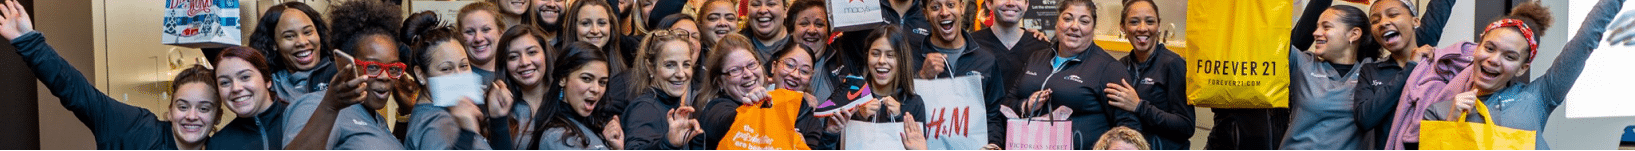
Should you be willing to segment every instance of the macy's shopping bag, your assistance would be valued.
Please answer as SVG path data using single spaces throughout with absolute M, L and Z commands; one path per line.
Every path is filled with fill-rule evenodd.
M 1292 26 L 1292 1 L 1284 0 L 1238 0 L 1226 1 L 1204 0 L 1202 1 L 1188 1 L 1186 34 L 1187 47 L 1192 48 L 1182 52 L 1183 57 L 1188 58 L 1187 88 L 1189 104 L 1199 107 L 1220 108 L 1288 108 L 1289 61 L 1290 33 Z
M 919 95 L 926 101 L 925 108 L 928 115 L 916 115 L 926 126 L 927 139 L 926 143 L 929 150 L 979 150 L 988 143 L 988 131 L 985 104 L 981 81 L 984 76 L 976 75 L 969 75 L 959 77 L 927 80 L 923 79 L 915 79 L 914 83 L 915 93 Z
M 162 44 L 196 48 L 219 48 L 242 45 L 242 32 L 240 23 L 240 9 L 238 0 L 165 0 L 165 15 L 163 21 Z
M 1466 122 L 1467 113 L 1459 114 L 1458 121 L 1445 121 L 1421 120 L 1419 140 L 1420 149 L 1429 150 L 1535 150 L 1537 132 L 1504 127 L 1494 124 L 1487 108 L 1479 99 L 1474 107 L 1486 123 L 1474 123 Z
M 846 31 L 855 31 L 869 29 L 873 28 L 879 25 L 885 24 L 885 20 L 883 17 L 880 0 L 825 0 L 826 5 L 831 24 L 835 33 Z
M 778 89 L 767 93 L 770 99 L 764 101 L 744 105 L 737 108 L 737 115 L 729 130 L 716 149 L 721 150 L 810 150 L 800 133 L 796 131 L 795 123 L 798 117 L 804 93 L 782 89 Z
M 1072 110 L 1064 106 L 1059 107 L 1052 111 L 1047 115 L 1028 118 L 1019 117 L 1009 106 L 1001 106 L 1000 112 L 1007 117 L 1007 125 L 1006 142 L 1002 148 L 1009 150 L 1072 150 L 1074 146 L 1074 142 L 1072 127 L 1072 122 L 1067 118 L 1071 116 Z

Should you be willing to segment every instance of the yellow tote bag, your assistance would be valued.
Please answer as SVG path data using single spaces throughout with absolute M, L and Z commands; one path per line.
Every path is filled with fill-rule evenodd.
M 1461 113 L 1457 121 L 1444 121 L 1422 120 L 1420 130 L 1420 149 L 1427 150 L 1534 150 L 1536 146 L 1536 132 L 1499 126 L 1494 123 L 1486 106 L 1480 101 L 1476 101 L 1474 107 L 1486 123 L 1475 123 L 1465 122 L 1468 113 Z
M 1289 82 L 1290 76 L 1288 64 L 1293 5 L 1290 0 L 1194 0 L 1188 2 L 1186 31 L 1187 49 L 1181 53 L 1187 59 L 1188 71 L 1187 99 L 1189 104 L 1200 107 L 1221 108 L 1288 108 Z

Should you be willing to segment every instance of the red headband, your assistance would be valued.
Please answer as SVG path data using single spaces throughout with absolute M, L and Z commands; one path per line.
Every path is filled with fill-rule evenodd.
M 1521 20 L 1515 19 L 1502 19 L 1492 23 L 1485 28 L 1484 33 L 1486 33 L 1498 28 L 1507 27 L 1516 27 L 1521 33 L 1527 41 L 1530 49 L 1529 56 L 1529 60 L 1536 56 L 1538 44 L 1534 36 L 1534 32 Z

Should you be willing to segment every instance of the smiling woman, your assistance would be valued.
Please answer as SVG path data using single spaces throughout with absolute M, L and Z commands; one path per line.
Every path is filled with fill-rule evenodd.
M 59 55 L 56 50 L 47 44 L 43 34 L 33 31 L 27 14 L 20 14 L 22 7 L 15 1 L 7 1 L 0 8 L 6 17 L 0 17 L 0 33 L 9 41 L 17 42 L 12 44 L 34 75 L 60 100 L 64 107 L 73 112 L 85 126 L 91 129 L 97 140 L 97 149 L 110 150 L 150 150 L 205 149 L 208 137 L 215 130 L 214 126 L 220 118 L 222 113 L 214 84 L 213 71 L 202 66 L 194 65 L 177 74 L 172 81 L 175 85 L 168 91 L 176 95 L 171 98 L 167 113 L 169 121 L 160 121 L 152 111 L 120 102 L 100 92 L 82 74 Z
M 306 4 L 298 2 L 287 2 L 270 7 L 259 20 L 259 24 L 249 38 L 249 46 L 258 50 L 267 57 L 267 64 L 270 70 L 260 71 L 271 73 L 268 77 L 273 91 L 278 97 L 292 99 L 291 101 L 318 100 L 316 99 L 294 99 L 304 97 L 317 98 L 326 88 L 336 71 L 332 64 L 330 46 L 325 43 L 323 38 L 329 38 L 329 27 L 322 15 Z

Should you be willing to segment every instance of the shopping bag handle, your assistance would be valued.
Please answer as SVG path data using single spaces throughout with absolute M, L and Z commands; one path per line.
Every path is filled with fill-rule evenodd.
M 1492 126 L 1496 126 L 1495 122 L 1491 118 L 1492 115 L 1489 110 L 1481 100 L 1477 99 L 1473 105 L 1473 107 L 1478 113 L 1484 121 L 1483 120 L 1484 125 L 1490 125 L 1486 128 L 1491 128 Z M 1468 116 L 1469 112 L 1468 111 L 1464 111 L 1456 115 L 1460 116 L 1457 118 L 1459 122 L 1467 121 Z M 1450 117 L 1449 119 L 1454 119 Z

